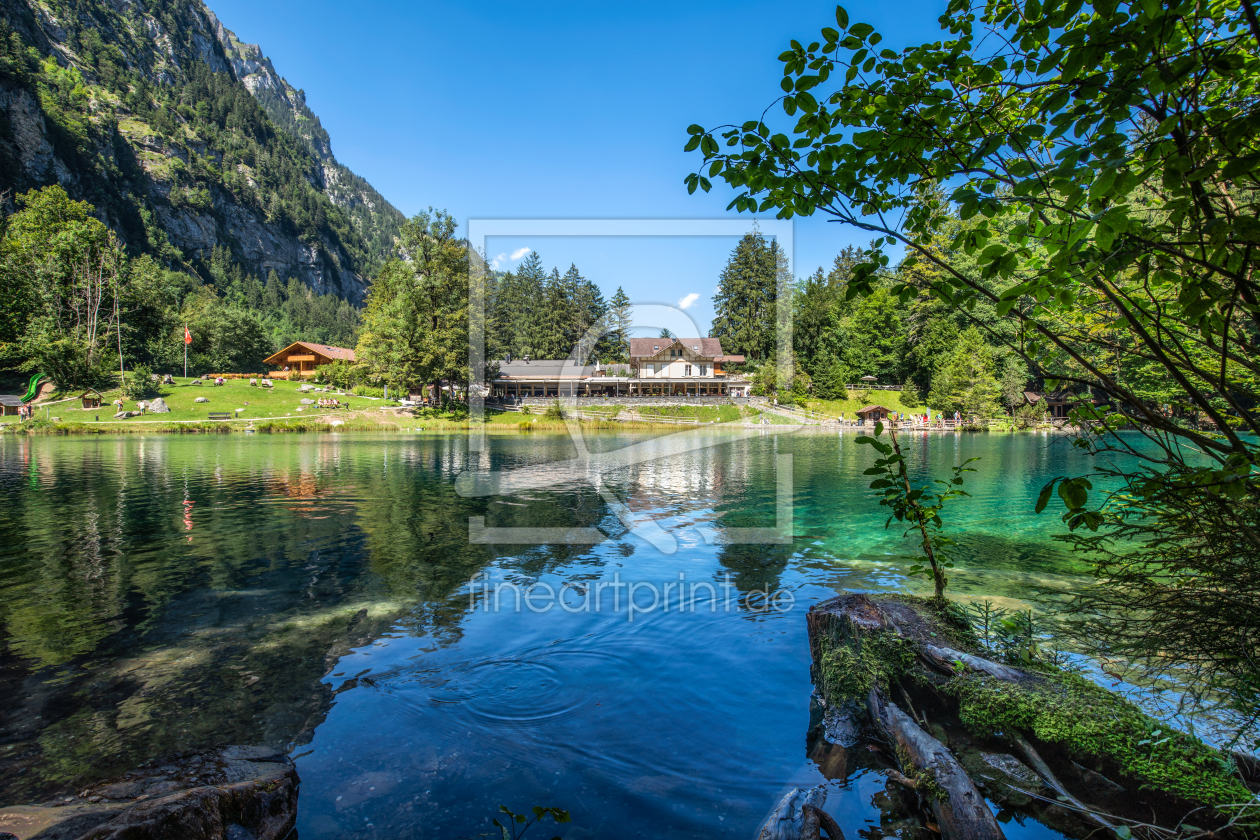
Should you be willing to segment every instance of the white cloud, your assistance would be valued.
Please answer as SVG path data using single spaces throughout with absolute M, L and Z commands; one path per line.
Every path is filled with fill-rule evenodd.
M 690 293 L 678 301 L 678 308 L 685 310 L 689 308 L 699 299 L 700 295 L 697 293 Z
M 491 261 L 491 265 L 494 270 L 498 270 L 501 269 L 502 265 L 507 259 L 507 253 L 501 253 L 493 258 Z
M 523 247 L 511 253 L 511 259 L 515 261 L 520 259 L 531 252 L 532 248 L 528 247 Z

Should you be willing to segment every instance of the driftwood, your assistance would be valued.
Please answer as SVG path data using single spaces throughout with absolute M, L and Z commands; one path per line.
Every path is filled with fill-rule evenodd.
M 914 776 L 915 788 L 927 801 L 945 838 L 973 838 L 977 840 L 1001 840 L 1004 835 L 983 797 L 970 777 L 947 748 L 921 728 L 901 709 L 885 700 L 878 688 L 872 688 L 868 700 L 872 721 L 877 731 L 895 746 L 899 759 L 910 764 L 901 768 Z
M 823 784 L 807 790 L 794 788 L 784 795 L 764 823 L 758 835 L 758 840 L 800 840 L 805 822 L 804 809 L 808 807 L 819 808 L 826 799 L 826 788 Z
M 832 817 L 827 812 L 806 803 L 802 808 L 802 812 L 807 821 L 807 825 L 813 826 L 816 819 L 817 827 L 813 829 L 813 833 L 807 835 L 804 829 L 800 840 L 820 840 L 819 829 L 826 834 L 829 840 L 845 840 L 843 832 Z

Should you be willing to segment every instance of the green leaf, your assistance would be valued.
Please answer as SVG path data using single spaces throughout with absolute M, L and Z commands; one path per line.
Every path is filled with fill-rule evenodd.
M 1084 507 L 1088 498 L 1087 489 L 1077 480 L 1070 479 L 1060 482 L 1058 491 L 1061 498 L 1067 507 L 1071 510 L 1076 510 Z
M 837 5 L 836 8 L 835 15 L 837 23 L 841 30 L 847 29 L 849 24 L 849 18 L 846 10 L 841 6 Z
M 1040 492 L 1035 507 L 1035 513 L 1042 513 L 1048 504 L 1056 482 L 1052 481 L 1044 486 Z
M 860 23 L 852 26 L 849 30 L 849 33 L 861 39 L 865 39 L 868 35 L 874 31 L 874 27 L 866 23 Z

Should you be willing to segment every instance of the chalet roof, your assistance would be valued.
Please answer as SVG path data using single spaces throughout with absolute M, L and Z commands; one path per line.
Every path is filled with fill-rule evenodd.
M 97 397 L 103 396 L 96 390 L 92 388 L 89 388 L 80 395 L 80 399 L 93 395 Z
M 23 405 L 22 397 L 17 395 L 0 395 L 0 405 L 7 407 L 19 407 Z
M 594 370 L 594 366 L 580 366 L 571 360 L 565 359 L 558 360 L 514 360 L 510 362 L 499 360 L 499 377 L 516 377 L 531 378 L 544 377 L 548 378 L 590 376 Z
M 724 355 L 720 340 L 716 338 L 677 338 L 673 339 L 651 338 L 630 338 L 630 357 L 651 357 L 675 344 L 679 344 L 703 356 L 715 357 Z
M 1037 392 L 1025 391 L 1024 396 L 1027 401 L 1030 405 L 1034 405 L 1042 399 L 1043 395 Z
M 875 404 L 877 405 L 869 405 L 856 411 L 857 414 L 862 414 L 876 410 L 881 410 L 887 412 L 895 411 L 894 410 L 884 406 Z
M 353 349 L 338 347 L 310 342 L 299 341 L 292 344 L 264 360 L 264 364 L 283 364 L 287 353 L 297 348 L 301 348 L 334 360 L 356 361 L 355 353 Z

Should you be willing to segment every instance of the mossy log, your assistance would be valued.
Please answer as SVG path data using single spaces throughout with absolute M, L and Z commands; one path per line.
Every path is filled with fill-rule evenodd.
M 903 777 L 929 804 L 944 838 L 966 838 L 977 840 L 1004 840 L 1004 834 L 973 781 L 950 751 L 939 741 L 927 733 L 911 717 L 885 698 L 888 685 L 874 678 L 866 691 L 867 709 L 877 732 L 894 747 Z M 905 638 L 892 629 L 890 619 L 875 602 L 861 596 L 830 601 L 811 610 L 807 618 L 812 651 L 817 664 L 820 640 L 840 637 L 859 662 L 864 662 L 874 671 L 882 671 L 881 663 L 886 657 L 894 663 L 913 654 Z M 857 696 L 858 682 L 842 684 L 848 696 Z
M 1134 836 L 1142 836 L 1141 824 L 1156 824 L 1174 829 L 1192 811 L 1194 824 L 1219 830 L 1239 813 L 1229 805 L 1251 801 L 1252 794 L 1226 756 L 1148 716 L 1130 702 L 1081 677 L 1042 663 L 1017 667 L 986 658 L 961 611 L 944 601 L 849 593 L 814 606 L 807 617 L 814 678 L 822 702 L 832 707 L 864 709 L 876 734 L 892 748 L 899 769 L 888 771 L 891 779 L 909 785 L 930 808 L 945 839 L 1002 836 L 975 782 L 997 799 L 1071 835 L 1131 826 Z M 1020 753 L 1027 767 L 1007 752 Z

